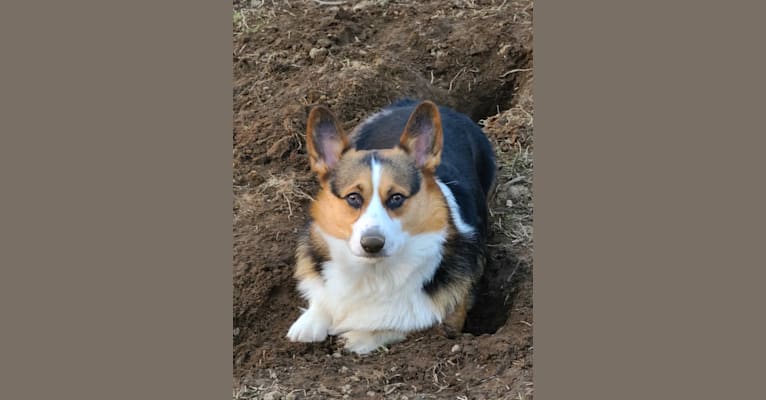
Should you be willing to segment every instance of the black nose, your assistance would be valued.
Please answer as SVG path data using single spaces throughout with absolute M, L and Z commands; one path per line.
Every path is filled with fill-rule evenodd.
M 363 235 L 360 241 L 362 247 L 366 252 L 371 253 L 376 253 L 380 251 L 384 247 L 385 241 L 384 237 L 378 233 L 370 233 L 372 234 Z

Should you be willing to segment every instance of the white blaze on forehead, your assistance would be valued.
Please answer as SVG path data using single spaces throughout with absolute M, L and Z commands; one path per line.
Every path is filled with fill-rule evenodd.
M 360 256 L 366 253 L 360 245 L 361 236 L 371 228 L 375 228 L 385 239 L 385 244 L 381 254 L 386 255 L 396 253 L 406 240 L 407 235 L 403 231 L 401 227 L 401 223 L 396 219 L 389 216 L 387 211 L 379 194 L 382 174 L 382 165 L 372 156 L 370 165 L 372 184 L 372 193 L 367 206 L 364 212 L 356 222 L 352 225 L 352 234 L 349 243 L 352 253 Z
M 373 155 L 371 158 L 371 171 L 373 190 L 373 198 L 379 198 L 378 192 L 379 188 L 381 173 L 381 169 L 380 165 L 377 161 Z
M 363 234 L 366 229 L 383 224 L 385 219 L 388 219 L 388 216 L 380 198 L 379 191 L 382 169 L 380 165 L 374 157 L 371 157 L 371 164 L 372 193 L 369 205 L 357 223 L 361 223 L 359 227 Z

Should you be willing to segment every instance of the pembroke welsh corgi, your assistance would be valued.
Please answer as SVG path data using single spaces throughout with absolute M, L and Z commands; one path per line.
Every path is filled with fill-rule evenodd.
M 370 117 L 349 133 L 345 133 L 331 111 L 322 106 L 312 108 L 307 121 L 307 147 L 311 168 L 318 177 L 321 187 L 310 207 L 310 221 L 297 249 L 295 275 L 300 293 L 308 302 L 308 307 L 292 325 L 286 336 L 292 341 L 309 342 L 323 341 L 330 335 L 341 335 L 346 349 L 363 355 L 388 344 L 403 340 L 407 333 L 442 324 L 445 334 L 454 335 L 461 331 L 473 299 L 475 287 L 483 271 L 488 212 L 487 197 L 494 182 L 496 166 L 492 146 L 477 124 L 464 115 L 428 101 L 405 99 L 396 102 Z

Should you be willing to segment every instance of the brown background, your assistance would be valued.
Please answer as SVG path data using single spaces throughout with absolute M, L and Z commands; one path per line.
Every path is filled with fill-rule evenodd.
M 29 3 L 22 9 L 0 9 L 2 116 L 0 120 L 0 179 L 2 183 L 0 285 L 2 398 L 217 398 L 230 395 L 231 383 L 231 4 L 118 3 L 84 2 L 77 6 Z M 536 398 L 751 398 L 761 391 L 763 320 L 763 156 L 762 11 L 745 2 L 677 5 L 657 1 L 628 4 L 537 4 L 535 12 L 536 113 L 535 390 Z

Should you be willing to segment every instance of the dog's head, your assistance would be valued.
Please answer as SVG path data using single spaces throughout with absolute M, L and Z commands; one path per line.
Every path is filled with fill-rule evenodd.
M 442 144 L 442 131 L 440 114 L 435 104 L 427 101 L 422 103 L 412 112 L 395 148 L 374 150 L 356 150 L 332 113 L 325 106 L 314 107 L 309 116 L 307 126 L 307 149 L 312 169 L 318 176 L 321 186 L 311 211 L 313 219 L 325 233 L 345 241 L 352 255 L 372 261 L 397 254 L 410 237 L 424 233 L 439 231 L 447 226 L 448 210 L 435 179 L 435 171 L 441 160 Z

